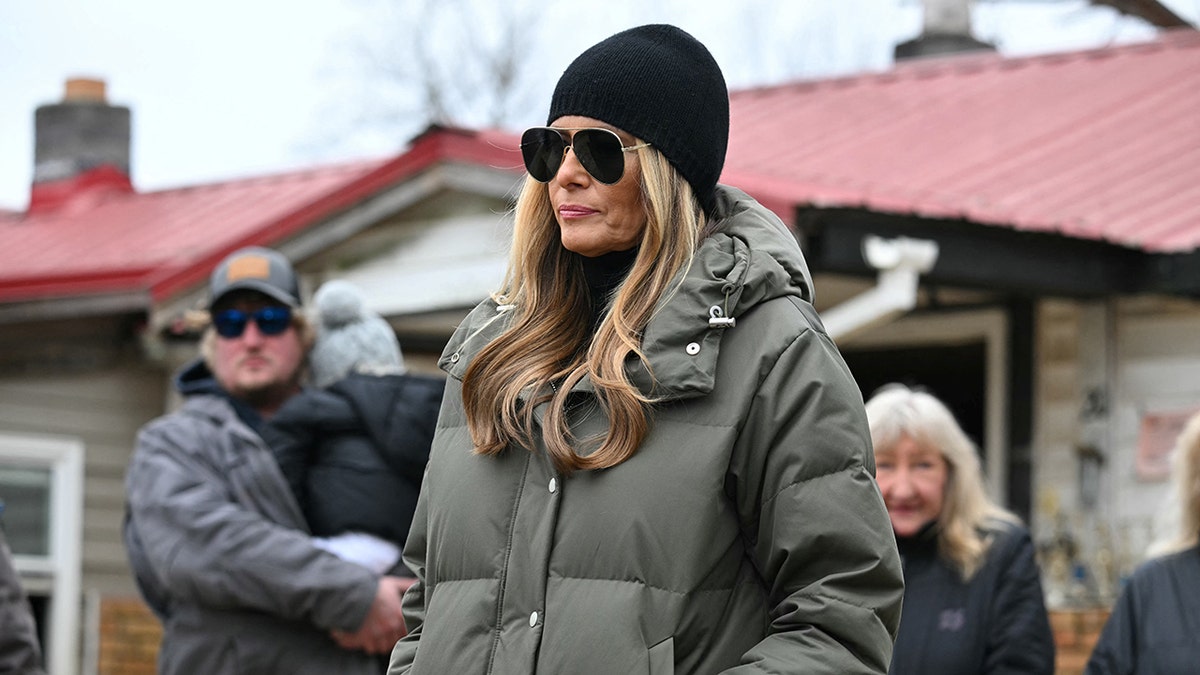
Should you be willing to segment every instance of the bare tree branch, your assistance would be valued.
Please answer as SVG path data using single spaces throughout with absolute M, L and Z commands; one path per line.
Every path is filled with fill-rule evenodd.
M 1195 29 L 1191 24 L 1162 3 L 1155 0 L 1090 0 L 1090 4 L 1110 7 L 1123 14 L 1141 18 L 1155 26 L 1165 28 L 1185 27 Z

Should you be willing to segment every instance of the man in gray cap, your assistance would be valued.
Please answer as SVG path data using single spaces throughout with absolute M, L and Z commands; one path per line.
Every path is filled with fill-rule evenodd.
M 201 341 L 202 358 L 186 367 L 176 378 L 176 388 L 186 398 L 181 409 L 150 422 L 141 430 L 126 478 L 127 508 L 124 536 L 134 575 L 144 598 L 163 622 L 164 634 L 159 656 L 159 674 L 280 673 L 381 673 L 381 658 L 405 632 L 399 602 L 411 580 L 378 574 L 314 546 L 300 508 L 259 432 L 262 423 L 299 390 L 307 353 L 312 344 L 312 329 L 303 316 L 296 274 L 285 257 L 269 249 L 253 247 L 236 251 L 217 266 L 211 277 L 209 310 L 212 320 Z

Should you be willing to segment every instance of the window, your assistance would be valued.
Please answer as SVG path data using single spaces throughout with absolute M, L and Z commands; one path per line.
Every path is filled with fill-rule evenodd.
M 46 670 L 51 673 L 73 674 L 79 670 L 77 659 L 81 596 L 81 533 L 83 490 L 83 444 L 74 438 L 0 433 L 0 496 L 5 506 L 0 514 L 17 570 L 28 594 L 45 598 L 44 607 L 35 599 L 39 616 Z

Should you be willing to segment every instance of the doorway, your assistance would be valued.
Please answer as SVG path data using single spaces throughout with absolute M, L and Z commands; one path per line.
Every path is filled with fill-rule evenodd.
M 986 410 L 986 344 L 982 340 L 959 345 L 902 347 L 850 350 L 842 353 L 862 393 L 864 400 L 869 399 L 881 386 L 891 383 L 899 383 L 924 390 L 940 399 L 951 411 L 968 436 L 982 452 L 981 461 L 986 466 L 985 426 Z
M 1009 505 L 1009 479 L 1028 480 L 1019 475 L 1010 477 L 1009 421 L 1009 316 L 1003 308 L 986 308 L 966 310 L 910 314 L 892 322 L 841 341 L 838 346 L 866 400 L 881 386 L 893 381 L 924 388 L 945 402 L 971 440 L 976 443 L 989 492 L 1002 504 Z

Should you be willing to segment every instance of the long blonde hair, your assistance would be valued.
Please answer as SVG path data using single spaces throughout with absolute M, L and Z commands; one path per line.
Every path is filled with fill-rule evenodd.
M 589 292 L 578 255 L 564 248 L 546 186 L 528 177 L 516 203 L 513 242 L 508 269 L 496 301 L 516 306 L 508 328 L 475 355 L 463 378 L 463 397 L 466 419 L 478 455 L 496 455 L 512 444 L 535 448 L 534 406 L 550 402 L 540 435 L 557 470 L 568 475 L 574 470 L 610 468 L 632 457 L 649 429 L 653 394 L 640 392 L 628 379 L 625 368 L 630 356 L 650 368 L 641 349 L 641 335 L 662 300 L 690 265 L 707 221 L 690 187 L 656 148 L 637 150 L 641 168 L 641 197 L 648 218 L 632 268 L 616 290 L 594 336 L 589 325 Z M 591 378 L 599 404 L 610 423 L 595 452 L 578 453 L 565 415 L 568 393 L 585 375 Z
M 890 384 L 880 389 L 865 405 L 872 439 L 876 453 L 890 448 L 906 437 L 922 447 L 938 451 L 948 464 L 947 480 L 943 490 L 943 507 L 938 517 L 938 552 L 956 567 L 964 580 L 969 580 L 980 567 L 991 543 L 991 533 L 996 521 L 1019 522 L 1017 516 L 999 506 L 987 495 L 976 447 L 961 428 L 948 408 L 933 395 L 898 384 Z
M 1178 437 L 1172 454 L 1172 472 L 1173 480 L 1170 496 L 1171 508 L 1175 511 L 1169 515 L 1173 518 L 1171 531 L 1166 532 L 1164 538 L 1151 546 L 1148 553 L 1152 557 L 1177 552 L 1196 546 L 1200 541 L 1200 412 L 1191 417 Z

